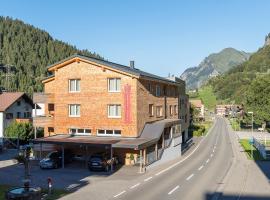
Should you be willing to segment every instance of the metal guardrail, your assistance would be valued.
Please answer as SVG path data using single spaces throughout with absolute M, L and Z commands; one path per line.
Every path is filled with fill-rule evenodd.
M 264 144 L 260 143 L 260 141 L 255 138 L 254 139 L 253 137 L 254 145 L 260 153 L 264 159 L 267 159 L 267 156 L 265 146 Z

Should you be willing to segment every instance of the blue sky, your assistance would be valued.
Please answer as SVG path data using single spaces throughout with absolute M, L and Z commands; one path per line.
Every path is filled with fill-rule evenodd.
M 55 38 L 69 43 L 81 49 L 87 49 L 98 53 L 110 61 L 128 65 L 130 60 L 135 60 L 135 67 L 163 76 L 170 74 L 180 75 L 187 67 L 196 66 L 210 53 L 217 52 L 227 47 L 231 47 L 249 52 L 253 52 L 263 45 L 265 35 L 270 32 L 270 11 L 270 1 L 264 0 L 196 0 L 177 1 L 171 0 L 135 0 L 98 0 L 94 1 L 80 0 L 73 1 L 55 0 L 38 1 L 30 0 L 26 1 L 16 0 L 0 1 L 0 15 L 16 18 L 47 31 Z

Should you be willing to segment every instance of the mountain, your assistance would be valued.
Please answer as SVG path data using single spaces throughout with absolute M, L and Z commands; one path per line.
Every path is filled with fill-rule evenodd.
M 21 91 L 26 92 L 31 95 L 33 92 L 42 91 L 42 87 L 41 81 L 46 75 L 46 66 L 47 66 L 73 54 L 78 53 L 84 55 L 102 59 L 102 57 L 95 53 L 93 53 L 87 50 L 80 50 L 73 46 L 53 38 L 45 31 L 23 22 L 19 20 L 15 20 L 9 17 L 0 17 L 0 87 L 12 91 Z
M 181 76 L 182 79 L 186 81 L 187 88 L 189 89 L 193 89 L 198 88 L 208 80 L 212 77 L 225 73 L 225 72 L 249 59 L 250 55 L 251 54 L 241 51 L 239 51 L 233 48 L 226 48 L 219 52 L 220 53 L 215 53 L 211 54 L 207 57 L 196 67 L 192 67 L 185 70 Z

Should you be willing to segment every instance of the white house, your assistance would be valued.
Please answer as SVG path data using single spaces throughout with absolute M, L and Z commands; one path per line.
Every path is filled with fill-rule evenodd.
M 4 144 L 3 143 L 3 140 L 5 129 L 12 121 L 16 120 L 20 122 L 23 121 L 30 121 L 32 117 L 33 102 L 32 101 L 25 93 L 21 92 L 1 92 L 0 95 L 0 145 Z

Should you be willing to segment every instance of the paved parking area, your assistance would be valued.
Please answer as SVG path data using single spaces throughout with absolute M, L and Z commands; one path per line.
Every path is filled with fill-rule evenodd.
M 47 178 L 51 177 L 53 181 L 53 187 L 63 189 L 76 190 L 86 185 L 108 180 L 113 181 L 111 180 L 131 179 L 138 176 L 138 167 L 126 167 L 128 166 L 119 167 L 114 173 L 106 172 L 94 172 L 90 171 L 86 168 L 85 163 L 81 163 L 77 162 L 67 165 L 65 169 L 60 168 L 58 169 L 40 169 L 37 162 L 32 162 L 30 169 L 30 174 L 31 184 L 34 186 L 47 187 Z M 21 184 L 24 177 L 24 165 L 18 163 L 12 158 L 16 155 L 16 151 L 9 151 L 11 150 L 3 152 L 5 153 L 0 154 L 0 183 L 5 184 L 12 185 L 16 186 Z

